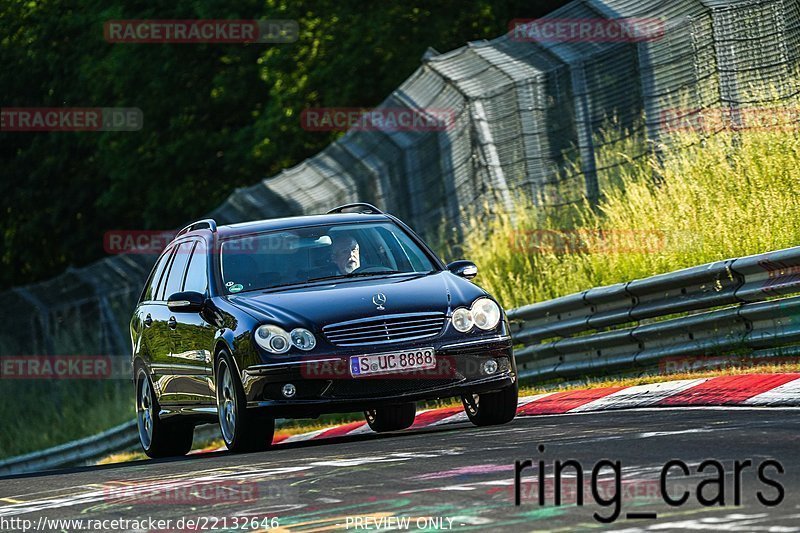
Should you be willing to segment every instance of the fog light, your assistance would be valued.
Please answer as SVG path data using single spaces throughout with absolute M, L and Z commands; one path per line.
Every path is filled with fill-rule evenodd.
M 493 359 L 489 359 L 483 363 L 483 372 L 486 374 L 493 374 L 497 371 L 498 367 L 497 361 Z
M 296 393 L 296 389 L 294 385 L 290 383 L 284 385 L 282 389 L 282 393 L 284 397 L 289 398 L 293 397 Z

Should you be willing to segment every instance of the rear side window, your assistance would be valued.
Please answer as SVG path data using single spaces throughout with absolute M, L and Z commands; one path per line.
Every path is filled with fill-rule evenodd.
M 152 301 L 157 293 L 157 289 L 163 273 L 172 253 L 172 248 L 170 248 L 161 255 L 147 283 L 146 289 L 141 300 L 144 301 Z
M 205 293 L 207 288 L 207 263 L 206 246 L 204 241 L 198 241 L 195 247 L 190 260 L 186 276 L 184 287 L 183 291 L 192 291 L 201 293 Z
M 170 267 L 165 288 L 161 296 L 163 300 L 167 299 L 173 294 L 181 291 L 187 267 L 195 241 L 184 241 L 176 246 L 174 257 Z

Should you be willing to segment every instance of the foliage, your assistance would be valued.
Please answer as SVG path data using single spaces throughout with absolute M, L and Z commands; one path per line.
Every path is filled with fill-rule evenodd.
M 0 207 L 3 243 L 0 259 L 0 288 L 43 279 L 103 257 L 103 232 L 115 229 L 172 229 L 209 211 L 238 187 L 250 185 L 318 152 L 339 134 L 303 131 L 299 118 L 304 107 L 372 107 L 380 102 L 419 66 L 421 56 L 429 46 L 445 52 L 469 41 L 504 34 L 510 19 L 540 16 L 564 1 L 534 4 L 521 0 L 366 2 L 350 0 L 240 0 L 236 2 L 183 0 L 165 2 L 76 0 L 0 0 L 0 104 L 4 107 L 135 107 L 143 110 L 144 128 L 139 132 L 0 133 Z M 124 19 L 296 19 L 300 27 L 299 41 L 289 44 L 110 44 L 103 37 L 104 21 Z

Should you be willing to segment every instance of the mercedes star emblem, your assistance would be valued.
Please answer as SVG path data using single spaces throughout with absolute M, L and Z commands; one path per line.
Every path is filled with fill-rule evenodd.
M 373 296 L 372 301 L 377 307 L 377 310 L 383 310 L 385 309 L 384 305 L 387 301 L 387 297 L 382 293 L 378 293 Z

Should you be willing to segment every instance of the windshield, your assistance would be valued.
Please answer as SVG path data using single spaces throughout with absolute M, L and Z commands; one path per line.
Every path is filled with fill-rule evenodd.
M 226 294 L 263 289 L 268 289 L 317 281 L 345 279 L 365 276 L 380 276 L 431 272 L 435 267 L 420 247 L 403 231 L 393 223 L 325 225 L 237 237 L 225 240 L 221 246 L 220 255 L 223 282 Z

